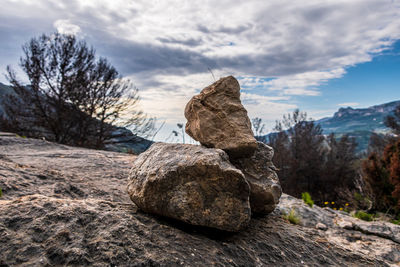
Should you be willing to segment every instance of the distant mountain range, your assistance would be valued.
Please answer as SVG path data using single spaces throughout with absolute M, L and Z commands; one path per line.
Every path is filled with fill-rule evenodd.
M 385 104 L 377 105 L 367 108 L 354 109 L 350 107 L 345 108 L 341 108 L 332 116 L 315 121 L 321 125 L 324 134 L 329 134 L 333 132 L 339 136 L 344 134 L 348 134 L 353 137 L 355 137 L 358 144 L 358 151 L 365 151 L 368 146 L 369 139 L 372 133 L 384 134 L 389 132 L 389 128 L 384 125 L 385 116 L 392 115 L 396 107 L 400 105 L 400 101 L 393 101 Z
M 355 138 L 357 142 L 357 152 L 363 152 L 367 150 L 370 137 L 372 133 L 385 134 L 391 130 L 384 125 L 385 116 L 392 115 L 396 107 L 400 105 L 400 100 L 391 102 L 366 108 L 355 109 L 351 107 L 341 108 L 331 117 L 328 117 L 314 121 L 321 126 L 324 135 L 328 135 L 331 133 L 335 133 L 338 138 L 345 134 Z M 269 136 L 277 133 L 271 133 L 266 135 L 268 141 Z

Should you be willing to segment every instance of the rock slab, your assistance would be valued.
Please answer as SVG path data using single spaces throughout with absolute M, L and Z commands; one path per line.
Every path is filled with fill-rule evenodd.
M 195 225 L 205 226 L 227 231 L 238 231 L 248 226 L 251 215 L 249 200 L 249 186 L 242 173 L 229 162 L 229 156 L 221 149 L 212 149 L 194 145 L 155 143 L 148 151 L 141 154 L 135 162 L 129 177 L 128 192 L 132 201 L 143 211 L 176 219 Z
M 3 190 L 3 196 L 0 200 L 0 266 L 300 266 L 397 266 L 399 261 L 400 243 L 373 233 L 379 229 L 367 233 L 354 229 L 331 227 L 327 220 L 321 220 L 329 229 L 325 231 L 317 230 L 314 222 L 310 227 L 292 224 L 282 219 L 277 209 L 268 216 L 253 218 L 249 227 L 238 233 L 229 233 L 195 226 L 143 213 L 133 205 L 126 192 L 126 178 L 129 174 L 131 162 L 135 159 L 135 155 L 73 147 L 0 133 L 0 186 Z M 326 208 L 310 207 L 298 200 L 283 194 L 280 200 L 279 208 L 289 210 L 299 205 L 316 213 L 340 213 Z M 302 223 L 310 218 L 309 213 L 302 215 Z M 391 230 L 400 228 L 393 224 Z M 372 222 L 376 225 L 382 222 Z
M 258 148 L 251 157 L 233 160 L 233 164 L 242 171 L 245 176 L 246 181 L 250 184 L 250 204 L 253 213 L 265 215 L 271 213 L 279 202 L 282 191 L 278 177 L 275 171 L 275 167 L 272 162 L 272 158 L 274 153 L 273 148 L 261 142 L 257 142 Z
M 251 123 L 246 110 L 241 103 L 240 98 L 240 87 L 238 82 L 232 75 L 219 80 L 211 85 L 205 88 L 188 102 L 185 109 L 185 116 L 187 120 L 186 131 L 191 137 L 198 141 L 203 145 L 210 148 L 217 148 L 222 149 L 228 153 L 230 157 L 237 158 L 251 156 L 257 147 L 257 142 L 251 128 Z

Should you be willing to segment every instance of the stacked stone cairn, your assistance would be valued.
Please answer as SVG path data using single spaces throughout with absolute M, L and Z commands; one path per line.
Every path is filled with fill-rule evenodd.
M 230 75 L 205 88 L 188 102 L 185 109 L 185 117 L 187 118 L 186 131 L 190 136 L 201 143 L 202 145 L 154 143 L 148 150 L 138 156 L 131 171 L 127 189 L 131 199 L 142 211 L 172 218 L 194 225 L 210 227 L 226 231 L 236 232 L 245 228 L 249 225 L 252 214 L 265 215 L 273 211 L 278 203 L 281 195 L 281 187 L 272 161 L 273 149 L 264 143 L 255 140 L 247 113 L 240 100 L 240 87 L 238 81 Z

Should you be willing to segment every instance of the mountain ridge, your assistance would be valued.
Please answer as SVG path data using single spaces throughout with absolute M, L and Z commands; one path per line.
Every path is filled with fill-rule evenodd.
M 325 136 L 334 133 L 339 138 L 345 134 L 355 138 L 357 143 L 357 152 L 362 153 L 367 151 L 370 136 L 374 133 L 381 134 L 386 134 L 390 132 L 389 128 L 385 126 L 384 121 L 388 115 L 393 115 L 396 107 L 400 105 L 400 100 L 393 101 L 364 108 L 341 107 L 338 111 L 334 113 L 332 117 L 325 117 L 314 121 L 315 123 L 320 125 Z M 260 137 L 268 141 L 271 136 L 277 135 L 277 132 L 273 132 Z
M 339 137 L 345 134 L 347 134 L 355 138 L 358 144 L 357 152 L 363 152 L 367 150 L 369 139 L 372 133 L 384 134 L 389 132 L 391 130 L 383 124 L 386 116 L 392 115 L 396 107 L 400 105 L 400 100 L 398 100 L 376 105 L 364 108 L 341 107 L 332 117 L 328 117 L 317 120 L 315 122 L 320 125 L 323 131 L 323 134 L 327 135 L 331 133 L 335 133 Z

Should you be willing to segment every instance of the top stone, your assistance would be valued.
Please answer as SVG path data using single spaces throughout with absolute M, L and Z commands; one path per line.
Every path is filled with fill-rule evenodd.
M 211 85 L 205 88 L 188 102 L 185 109 L 185 116 L 188 121 L 186 125 L 186 131 L 191 137 L 200 142 L 203 146 L 222 149 L 227 152 L 230 157 L 235 158 L 250 157 L 257 148 L 257 142 L 251 128 L 251 123 L 246 110 L 241 103 L 240 98 L 240 87 L 238 82 L 232 75 L 219 80 Z

